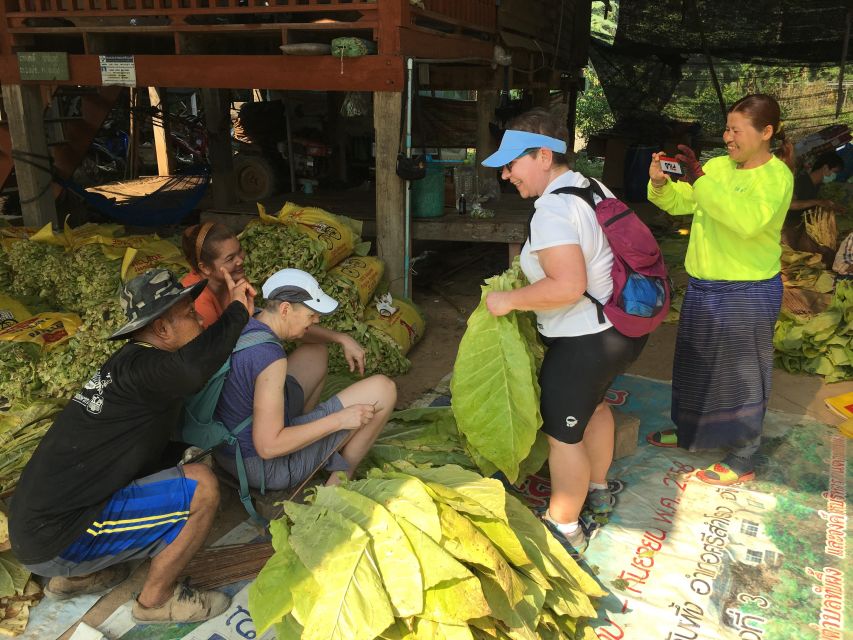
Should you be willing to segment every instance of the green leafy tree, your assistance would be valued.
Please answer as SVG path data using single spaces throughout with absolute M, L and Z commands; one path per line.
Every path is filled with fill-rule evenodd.
M 587 141 L 593 133 L 614 125 L 614 118 L 599 80 L 594 70 L 590 64 L 586 72 L 587 83 L 586 90 L 579 95 L 577 103 L 576 118 L 577 133 Z

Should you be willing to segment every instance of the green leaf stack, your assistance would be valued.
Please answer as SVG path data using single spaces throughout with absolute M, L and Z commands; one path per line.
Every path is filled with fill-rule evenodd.
M 504 473 L 511 482 L 516 482 L 520 475 L 520 464 L 529 456 L 542 423 L 539 407 L 540 392 L 537 375 L 543 352 L 530 313 L 514 311 L 505 316 L 495 317 L 486 308 L 485 297 L 491 291 L 507 291 L 524 286 L 526 282 L 517 261 L 507 272 L 488 279 L 482 289 L 481 301 L 469 318 L 455 361 L 451 386 L 453 411 L 459 430 L 464 436 L 475 459 L 484 461 L 481 466 L 489 465 Z
M 477 639 L 596 638 L 586 621 L 597 614 L 590 599 L 606 595 L 593 578 L 583 571 L 533 514 L 520 501 L 505 492 L 501 483 L 454 465 L 424 469 L 400 462 L 394 467 L 371 470 L 366 479 L 318 489 L 307 505 L 285 503 L 285 517 L 271 523 L 275 553 L 249 589 L 249 609 L 259 636 L 274 626 L 279 640 L 301 638 L 305 640 L 364 640 Z

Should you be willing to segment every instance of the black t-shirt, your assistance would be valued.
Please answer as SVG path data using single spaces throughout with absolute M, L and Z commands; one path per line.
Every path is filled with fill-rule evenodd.
M 111 356 L 64 408 L 44 437 L 23 472 L 11 502 L 9 521 L 12 548 L 24 564 L 36 564 L 55 558 L 77 538 L 98 516 L 112 495 L 135 479 L 152 473 L 177 423 L 184 399 L 199 390 L 229 356 L 248 318 L 246 308 L 234 301 L 225 311 L 219 320 L 181 349 L 170 352 L 131 341 Z
M 818 198 L 818 185 L 815 185 L 807 172 L 801 172 L 796 176 L 794 184 L 794 200 L 812 200 Z
M 818 185 L 815 185 L 807 172 L 800 172 L 795 178 L 794 184 L 793 197 L 794 200 L 813 200 L 818 198 Z M 786 216 L 785 227 L 796 227 L 802 223 L 802 217 L 806 210 L 789 210 Z

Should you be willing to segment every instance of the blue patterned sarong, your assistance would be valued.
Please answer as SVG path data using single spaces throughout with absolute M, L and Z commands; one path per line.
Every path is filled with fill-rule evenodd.
M 736 449 L 759 441 L 770 392 L 773 362 L 773 331 L 780 310 L 783 286 L 778 275 L 765 281 L 712 281 L 690 278 L 681 311 L 677 335 L 673 373 L 671 418 L 678 428 L 678 447 L 693 450 L 720 448 Z

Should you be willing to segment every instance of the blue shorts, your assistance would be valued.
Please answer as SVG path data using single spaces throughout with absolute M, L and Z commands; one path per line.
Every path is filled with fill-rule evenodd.
M 190 504 L 198 482 L 185 477 L 181 467 L 174 467 L 137 480 L 114 494 L 97 519 L 82 534 L 54 559 L 35 565 L 26 565 L 32 572 L 45 577 L 84 575 L 118 563 L 155 556 L 178 536 L 188 519 Z

